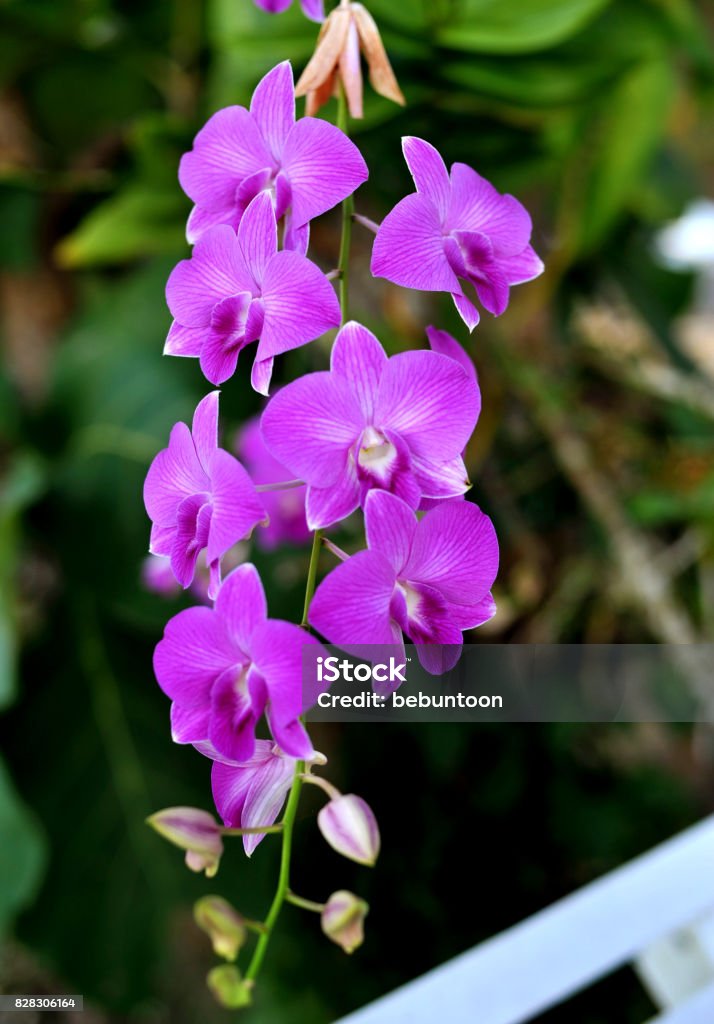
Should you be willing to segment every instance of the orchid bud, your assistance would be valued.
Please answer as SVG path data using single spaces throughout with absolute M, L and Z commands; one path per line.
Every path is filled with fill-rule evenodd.
M 353 793 L 334 797 L 320 810 L 317 820 L 322 835 L 333 849 L 345 857 L 364 865 L 374 866 L 380 849 L 380 835 L 376 819 L 369 805 L 361 798 Z
M 210 937 L 215 954 L 229 961 L 234 961 L 245 942 L 247 933 L 243 917 L 221 896 L 209 895 L 198 900 L 194 906 L 194 918 L 197 925 Z
M 346 953 L 350 954 L 361 945 L 364 939 L 363 922 L 369 910 L 368 904 L 347 890 L 341 890 L 332 894 L 323 908 L 321 919 L 321 924 L 324 934 L 343 949 Z
M 226 1008 L 237 1009 L 249 1006 L 252 1002 L 252 990 L 255 983 L 251 980 L 243 978 L 237 968 L 232 965 L 225 964 L 212 968 L 207 977 L 207 986 L 219 1004 Z
M 191 807 L 172 807 L 157 812 L 147 819 L 147 823 L 166 839 L 186 852 L 185 862 L 191 871 L 204 872 L 209 879 L 216 874 L 223 851 L 221 828 L 210 813 Z

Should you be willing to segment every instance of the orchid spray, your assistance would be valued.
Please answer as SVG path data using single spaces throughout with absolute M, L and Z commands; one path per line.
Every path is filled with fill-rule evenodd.
M 186 230 L 194 251 L 169 276 L 166 299 L 174 319 L 164 347 L 166 354 L 196 359 L 207 381 L 220 386 L 245 369 L 244 349 L 252 349 L 251 385 L 269 397 L 275 359 L 339 326 L 328 369 L 303 375 L 271 396 L 261 418 L 242 425 L 234 454 L 219 445 L 219 391 L 210 391 L 194 411 L 191 426 L 178 422 L 148 471 L 143 498 L 152 524 L 150 550 L 163 577 L 171 571 L 178 586 L 195 588 L 198 570 L 208 573 L 207 600 L 171 618 L 153 656 L 157 681 L 171 702 L 171 737 L 211 760 L 213 799 L 219 816 L 189 806 L 163 809 L 148 820 L 158 833 L 184 851 L 188 868 L 214 878 L 232 837 L 241 837 L 247 857 L 270 834 L 278 835 L 282 850 L 275 896 L 262 921 L 248 921 L 221 896 L 208 894 L 196 903 L 195 918 L 223 962 L 212 969 L 206 982 L 220 1003 L 233 1009 L 249 1005 L 280 912 L 288 902 L 317 915 L 325 936 L 350 953 L 362 943 L 367 906 L 358 896 L 341 889 L 320 902 L 293 893 L 290 877 L 293 830 L 303 785 L 320 786 L 326 799 L 316 824 L 333 850 L 362 865 L 374 866 L 381 845 L 377 821 L 367 802 L 355 794 L 341 794 L 318 770 L 327 760 L 314 749 L 304 723 L 302 649 L 323 639 L 339 645 L 415 643 L 424 667 L 437 676 L 458 658 L 464 633 L 496 614 L 491 590 L 498 568 L 498 542 L 490 519 L 464 496 L 471 486 L 462 454 L 478 422 L 481 400 L 475 365 L 454 337 L 434 327 L 426 328 L 430 347 L 389 357 L 374 334 L 348 317 L 349 257 L 354 219 L 376 230 L 371 272 L 405 287 L 449 292 L 470 332 L 480 320 L 476 303 L 495 316 L 506 311 L 510 287 L 540 274 L 543 266 L 530 245 L 531 218 L 516 198 L 501 194 L 472 168 L 458 162 L 448 171 L 439 153 L 424 139 L 406 138 L 402 148 L 416 187 L 377 226 L 354 214 L 353 193 L 368 177 L 367 166 L 348 134 L 348 118 L 362 116 L 362 54 L 374 89 L 397 103 L 405 103 L 374 21 L 363 4 L 342 0 L 325 19 L 322 0 L 300 0 L 304 14 L 321 24 L 316 50 L 296 87 L 289 62 L 278 64 L 258 83 L 249 108 L 234 105 L 212 115 L 180 162 L 179 182 L 194 204 Z M 236 565 L 235 550 L 255 532 L 259 547 L 312 541 L 301 623 L 272 619 L 259 571 L 248 561 Z M 308 257 L 311 221 L 341 203 L 341 248 L 336 270 L 326 276 Z M 348 558 L 324 533 L 357 510 L 364 520 L 365 548 Z M 340 562 L 317 584 L 323 543 Z M 334 95 L 337 99 L 337 124 L 311 116 Z M 254 0 L 265 11 L 279 14 L 291 0 Z M 306 116 L 296 119 L 295 94 L 306 97 Z M 256 738 L 263 721 L 272 738 Z

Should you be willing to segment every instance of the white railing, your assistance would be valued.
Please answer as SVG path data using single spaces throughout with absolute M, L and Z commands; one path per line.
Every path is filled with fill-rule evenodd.
M 659 1024 L 714 1024 L 714 816 L 491 939 L 342 1019 L 339 1024 L 475 1024 L 522 1024 L 622 966 L 633 963 L 654 1001 L 665 1012 L 654 1020 Z

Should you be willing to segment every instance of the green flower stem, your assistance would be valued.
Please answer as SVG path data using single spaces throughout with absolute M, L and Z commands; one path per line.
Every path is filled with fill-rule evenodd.
M 245 975 L 246 979 L 255 979 L 263 962 L 272 932 L 289 890 L 289 875 L 293 830 L 302 784 L 301 776 L 305 767 L 304 762 L 298 761 L 286 808 L 282 820 L 282 844 L 279 877 L 274 898 L 264 924 L 265 930 L 260 936 Z
M 318 529 L 313 533 L 313 541 L 307 578 L 303 614 L 301 624 L 304 628 L 308 626 L 308 618 L 310 606 L 315 589 L 318 565 L 322 539 L 322 531 Z
M 325 907 L 325 905 L 304 898 L 297 895 L 290 890 L 288 890 L 286 894 L 286 901 L 296 906 L 306 910 L 321 914 Z

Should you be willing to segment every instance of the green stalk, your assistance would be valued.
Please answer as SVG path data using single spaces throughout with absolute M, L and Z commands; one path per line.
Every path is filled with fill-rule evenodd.
M 308 620 L 309 610 L 315 588 L 322 536 L 322 531 L 318 529 L 314 533 L 306 586 L 302 622 L 301 620 L 301 627 L 308 627 Z
M 300 761 L 296 764 L 295 774 L 282 822 L 282 844 L 279 876 L 276 891 L 269 911 L 264 923 L 265 930 L 260 936 L 245 975 L 246 979 L 255 979 L 260 969 L 265 956 L 272 932 L 285 900 L 289 887 L 289 875 L 293 830 L 302 784 L 301 775 L 305 768 L 304 762 Z

